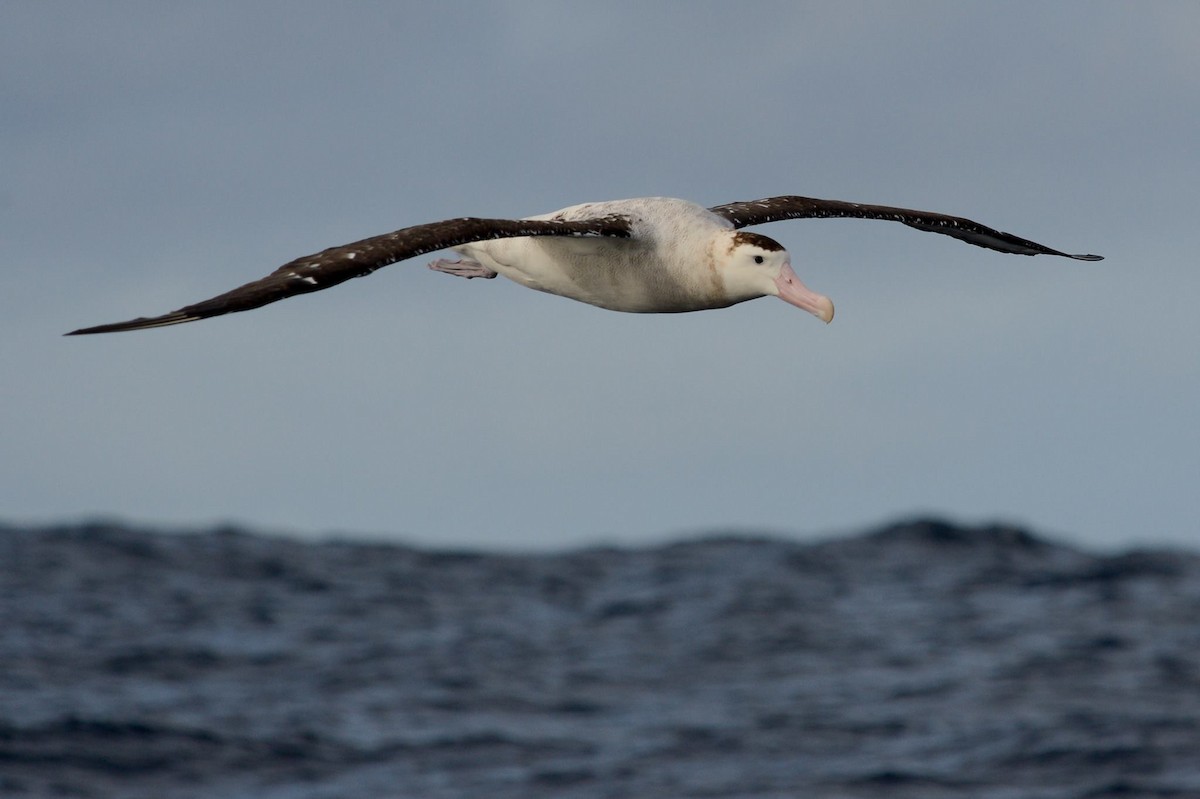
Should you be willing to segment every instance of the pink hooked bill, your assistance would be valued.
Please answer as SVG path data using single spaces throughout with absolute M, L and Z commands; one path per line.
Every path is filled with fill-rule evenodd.
M 778 292 L 778 296 L 785 301 L 814 315 L 826 323 L 831 322 L 834 316 L 834 307 L 832 301 L 827 297 L 811 290 L 804 285 L 793 270 L 789 262 L 785 262 L 775 282 Z

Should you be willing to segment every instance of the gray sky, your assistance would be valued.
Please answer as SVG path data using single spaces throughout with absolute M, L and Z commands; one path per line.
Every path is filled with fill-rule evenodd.
M 432 543 L 502 548 L 645 541 L 727 526 L 807 536 L 843 532 L 915 512 L 1015 521 L 1085 544 L 1195 543 L 1200 535 L 1200 223 L 1200 5 L 1193 3 L 1005 2 L 781 3 L 7 3 L 0 7 L 0 206 L 0 517 L 21 522 L 103 515 L 188 526 L 224 520 L 304 534 L 347 531 Z M 608 312 L 503 282 L 456 280 L 411 261 L 318 294 L 196 324 L 112 336 L 61 338 L 66 329 L 169 311 L 257 278 L 296 256 L 415 223 L 462 215 L 525 216 L 588 200 L 663 194 L 713 204 L 787 193 L 954 212 L 1066 251 L 1105 254 L 1098 264 L 1002 255 L 893 224 L 847 220 L 782 222 L 759 229 L 788 246 L 799 275 L 838 304 L 832 326 L 771 298 L 700 315 L 635 316 Z

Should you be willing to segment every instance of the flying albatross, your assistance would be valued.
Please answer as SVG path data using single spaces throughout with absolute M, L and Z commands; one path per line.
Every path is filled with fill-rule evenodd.
M 1026 255 L 1046 254 L 1090 261 L 1102 259 L 1096 255 L 1070 255 L 960 217 L 901 208 L 792 196 L 779 196 L 706 208 L 688 201 L 669 198 L 638 198 L 576 205 L 552 213 L 520 219 L 459 218 L 413 226 L 295 259 L 262 278 L 207 300 L 162 315 L 74 330 L 66 335 L 94 334 L 167 326 L 255 308 L 296 295 L 322 290 L 397 262 L 448 248 L 462 256 L 458 260 L 438 259 L 428 265 L 431 269 L 466 278 L 494 278 L 498 273 L 527 287 L 613 310 L 648 313 L 670 313 L 721 308 L 762 296 L 775 295 L 829 323 L 834 315 L 833 302 L 803 285 L 793 270 L 788 252 L 775 240 L 740 228 L 774 221 L 803 218 L 856 218 L 897 221 L 916 229 L 951 236 L 971 244 L 1006 253 Z

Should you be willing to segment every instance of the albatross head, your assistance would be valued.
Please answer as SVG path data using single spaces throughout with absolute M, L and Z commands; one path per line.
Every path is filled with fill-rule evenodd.
M 834 306 L 830 299 L 807 288 L 792 269 L 788 252 L 777 242 L 763 235 L 738 230 L 732 234 L 728 260 L 723 271 L 726 289 L 731 294 L 749 298 L 770 295 L 775 296 L 812 314 L 828 324 L 834 316 Z

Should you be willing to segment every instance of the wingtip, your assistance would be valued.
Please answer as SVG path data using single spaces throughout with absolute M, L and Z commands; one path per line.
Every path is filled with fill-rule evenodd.
M 63 334 L 65 336 L 74 336 L 89 335 L 110 332 L 116 332 L 122 328 L 110 324 L 77 329 Z
M 66 336 L 88 335 L 130 331 L 168 326 L 197 320 L 202 317 L 177 312 L 158 317 L 143 317 L 123 322 L 107 324 L 73 330 L 62 335 Z
M 77 329 L 63 334 L 63 336 L 75 336 L 90 335 L 114 332 L 121 332 L 125 330 L 138 329 L 136 328 L 129 328 L 118 325 L 101 325 L 97 326 Z
M 1103 256 L 1091 254 L 1077 254 L 1069 256 L 1075 260 L 1091 261 L 1097 261 L 1104 260 Z

